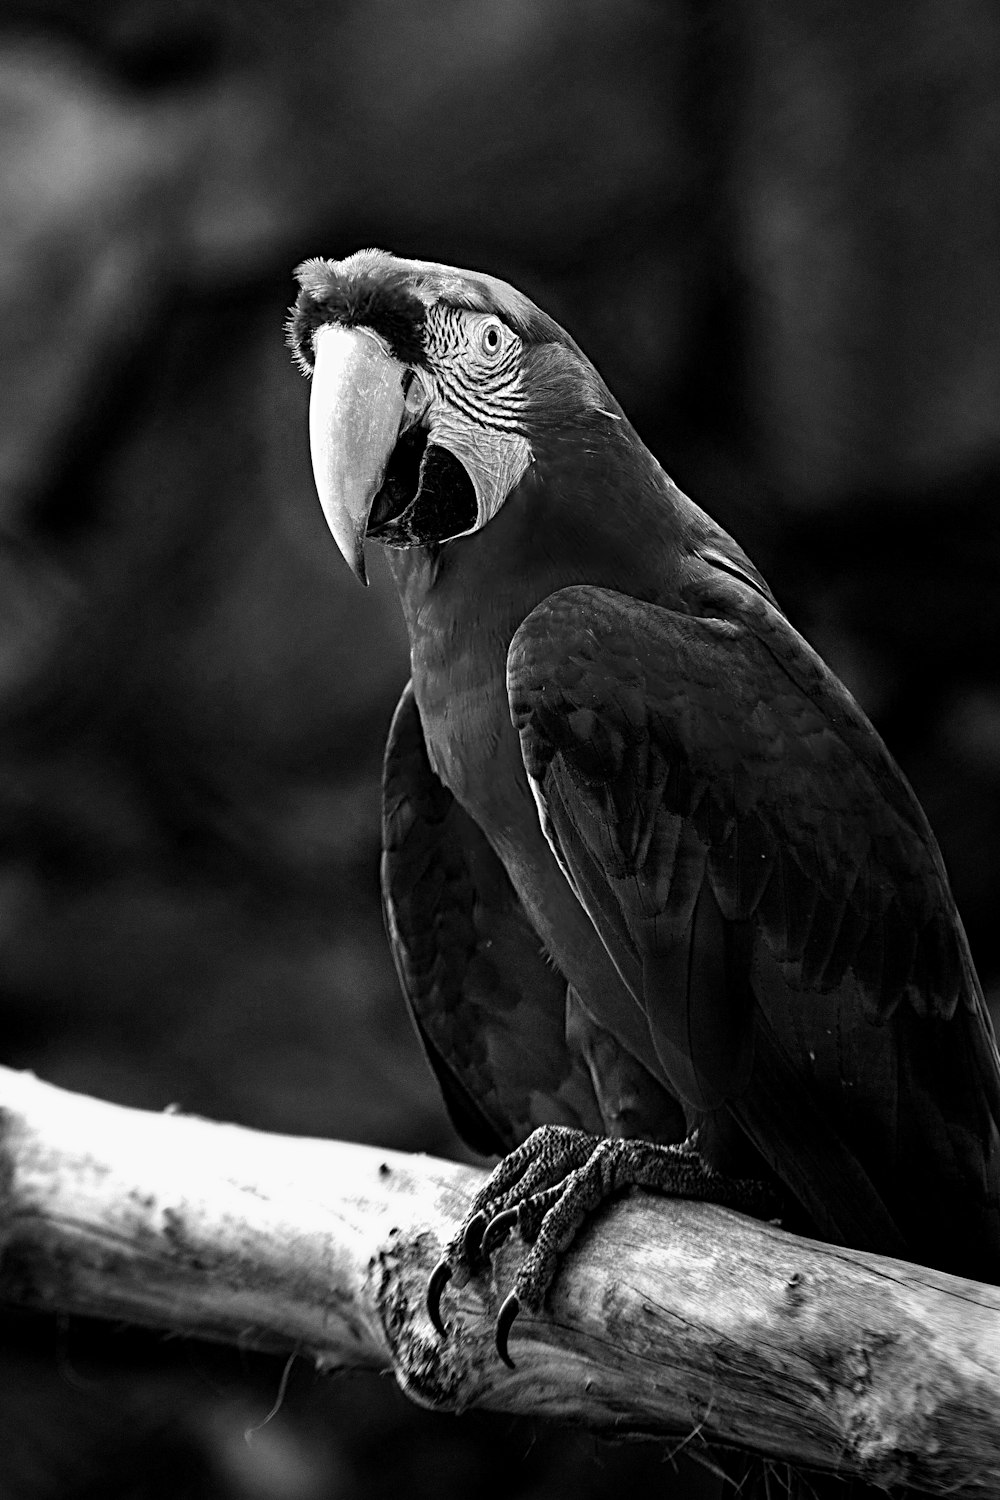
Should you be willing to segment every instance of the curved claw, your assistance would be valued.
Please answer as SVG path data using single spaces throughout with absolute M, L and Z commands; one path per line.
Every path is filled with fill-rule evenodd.
M 437 1263 L 428 1281 L 426 1295 L 426 1307 L 431 1323 L 440 1337 L 446 1337 L 446 1329 L 440 1313 L 440 1306 L 442 1295 L 452 1276 L 452 1267 L 446 1256 Z
M 463 1238 L 463 1255 L 471 1266 L 479 1259 L 484 1232 L 489 1224 L 485 1213 L 479 1211 L 471 1218 L 466 1226 Z
M 520 1303 L 516 1293 L 512 1291 L 506 1298 L 501 1306 L 497 1319 L 495 1333 L 495 1345 L 500 1358 L 509 1368 L 514 1369 L 515 1365 L 508 1352 L 508 1338 L 510 1330 L 520 1310 Z
M 481 1238 L 481 1253 L 488 1258 L 493 1252 L 503 1242 L 518 1223 L 518 1208 L 509 1208 L 494 1216 L 487 1226 Z

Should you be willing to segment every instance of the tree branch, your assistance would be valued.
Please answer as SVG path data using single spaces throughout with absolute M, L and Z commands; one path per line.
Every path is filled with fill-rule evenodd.
M 552 1417 L 612 1433 L 697 1434 L 699 1441 L 729 1443 L 780 1460 L 964 1497 L 1000 1493 L 1000 1290 L 902 1263 L 818 1244 L 712 1206 L 635 1195 L 600 1217 L 567 1259 L 544 1318 L 518 1318 L 510 1342 L 517 1369 L 502 1365 L 493 1348 L 492 1321 L 519 1259 L 519 1245 L 500 1253 L 496 1287 L 472 1285 L 445 1297 L 451 1337 L 436 1339 L 423 1306 L 427 1276 L 484 1175 L 479 1169 L 343 1143 L 271 1135 L 191 1117 L 120 1108 L 0 1068 L 0 1297 L 22 1306 L 123 1320 L 275 1352 L 299 1351 L 322 1367 L 391 1367 L 404 1391 L 426 1406 L 457 1411 L 472 1406 Z

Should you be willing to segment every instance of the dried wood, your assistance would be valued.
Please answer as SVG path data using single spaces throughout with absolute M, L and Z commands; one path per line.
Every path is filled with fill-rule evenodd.
M 518 1319 L 511 1338 L 512 1372 L 495 1357 L 492 1323 L 522 1251 L 515 1243 L 498 1256 L 493 1278 L 445 1295 L 450 1337 L 436 1338 L 423 1305 L 427 1276 L 485 1174 L 469 1166 L 340 1142 L 278 1136 L 180 1114 L 137 1111 L 61 1090 L 27 1074 L 0 1069 L 0 1297 L 21 1306 L 114 1319 L 275 1352 L 297 1352 L 324 1368 L 390 1368 L 412 1399 L 440 1411 L 481 1407 L 584 1424 L 595 1431 L 734 1445 L 774 1459 L 948 1495 L 1000 1495 L 1000 1290 L 893 1260 L 824 1245 L 712 1206 L 633 1195 L 597 1216 L 568 1256 L 543 1317 Z

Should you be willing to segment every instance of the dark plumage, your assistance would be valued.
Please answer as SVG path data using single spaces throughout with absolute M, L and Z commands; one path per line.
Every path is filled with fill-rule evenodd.
M 347 538 L 384 528 L 394 449 L 417 440 L 447 449 L 466 472 L 479 509 L 472 523 L 427 502 L 418 543 L 391 555 L 411 641 L 412 679 L 395 718 L 386 755 L 383 884 L 389 932 L 404 990 L 456 1125 L 477 1150 L 510 1150 L 543 1123 L 669 1144 L 695 1132 L 702 1159 L 718 1172 L 777 1184 L 797 1228 L 985 1280 L 1000 1281 L 1000 1058 L 937 845 L 914 795 L 861 709 L 785 617 L 742 549 L 666 477 L 574 341 L 510 287 L 476 274 L 364 252 L 343 262 L 307 262 L 294 335 L 306 365 L 322 318 L 352 328 L 367 304 L 385 344 L 384 388 L 399 405 L 399 434 L 369 460 L 364 486 L 317 471 L 325 509 Z M 410 306 L 411 295 L 425 308 L 420 355 L 409 366 L 382 310 Z M 338 332 L 324 348 L 331 384 L 354 346 Z M 420 402 L 394 395 L 398 380 L 420 373 Z M 400 481 L 389 511 L 415 503 Z

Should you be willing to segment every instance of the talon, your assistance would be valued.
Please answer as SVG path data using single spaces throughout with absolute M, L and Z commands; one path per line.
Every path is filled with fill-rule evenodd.
M 495 1340 L 496 1348 L 500 1358 L 509 1368 L 514 1369 L 515 1365 L 508 1352 L 508 1336 L 511 1328 L 520 1310 L 520 1303 L 516 1293 L 511 1291 L 507 1296 L 500 1309 L 497 1319 L 495 1333 Z
M 426 1298 L 426 1307 L 431 1323 L 440 1337 L 446 1338 L 446 1328 L 440 1314 L 440 1304 L 443 1293 L 452 1276 L 452 1268 L 447 1258 L 442 1258 L 437 1264 L 431 1274 L 427 1285 Z
M 470 1265 L 476 1262 L 480 1257 L 483 1235 L 489 1221 L 481 1210 L 471 1218 L 466 1227 L 463 1239 L 463 1253 Z
M 518 1208 L 508 1208 L 495 1216 L 489 1223 L 481 1237 L 480 1253 L 488 1259 L 518 1224 Z

